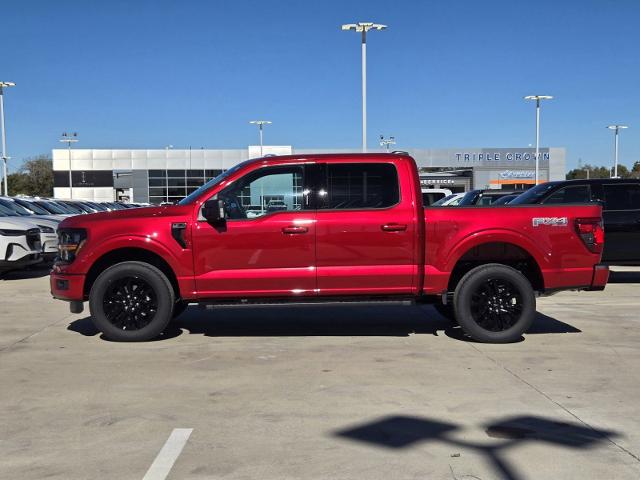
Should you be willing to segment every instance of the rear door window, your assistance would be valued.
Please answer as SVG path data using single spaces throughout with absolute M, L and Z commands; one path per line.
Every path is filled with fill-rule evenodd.
M 589 185 L 574 185 L 561 188 L 556 191 L 543 201 L 544 204 L 556 204 L 579 203 L 587 203 L 591 202 L 591 191 Z
M 366 209 L 376 209 L 392 207 L 398 203 L 400 198 L 398 175 L 394 164 L 380 163 L 341 163 L 339 164 L 327 164 L 325 184 L 327 191 L 319 208 L 337 210 Z
M 603 184 L 605 203 L 604 209 L 609 211 L 622 210 L 640 210 L 640 184 Z

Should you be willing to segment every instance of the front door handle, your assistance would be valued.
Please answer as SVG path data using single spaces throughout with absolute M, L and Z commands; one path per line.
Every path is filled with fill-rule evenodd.
M 283 227 L 281 231 L 285 234 L 303 234 L 308 232 L 308 227 L 302 226 L 290 226 L 286 227 Z
M 405 224 L 400 224 L 393 223 L 389 224 L 386 224 L 381 226 L 382 231 L 393 232 L 406 231 L 407 229 L 407 225 Z

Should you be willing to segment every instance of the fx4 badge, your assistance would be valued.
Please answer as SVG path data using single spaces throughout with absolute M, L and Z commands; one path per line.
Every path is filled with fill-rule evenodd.
M 568 217 L 532 217 L 532 223 L 533 227 L 537 227 L 541 225 L 554 226 L 564 227 L 568 225 Z

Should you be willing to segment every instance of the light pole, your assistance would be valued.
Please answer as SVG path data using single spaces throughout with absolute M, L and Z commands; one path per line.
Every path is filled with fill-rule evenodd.
M 388 153 L 390 149 L 390 145 L 394 145 L 396 144 L 394 135 L 389 137 L 390 138 L 385 139 L 383 135 L 380 135 L 380 142 L 379 142 L 381 147 L 385 147 L 387 152 Z
M 382 30 L 388 27 L 386 25 L 371 23 L 373 22 L 358 22 L 360 23 L 348 24 L 342 24 L 342 30 L 352 30 L 361 33 L 362 70 L 362 151 L 366 153 L 367 147 L 367 132 L 366 97 L 366 35 L 369 30 Z
M 69 173 L 69 189 L 70 199 L 73 199 L 72 174 L 71 153 L 71 147 L 72 143 L 77 143 L 78 141 L 77 136 L 77 132 L 74 132 L 71 134 L 64 132 L 59 142 L 67 143 L 68 149 Z
M 0 125 L 2 148 L 3 171 L 4 185 L 4 195 L 8 197 L 8 183 L 7 162 L 8 158 L 6 152 L 6 138 L 4 116 L 3 93 L 3 89 L 6 87 L 12 87 L 16 84 L 12 82 L 6 82 L 0 81 Z
M 625 125 L 619 125 L 611 125 L 607 126 L 607 128 L 615 131 L 614 138 L 614 173 L 613 178 L 618 178 L 618 162 L 619 140 L 619 130 L 629 128 Z
M 539 184 L 539 150 L 540 128 L 540 101 L 553 99 L 553 96 L 543 95 L 533 95 L 529 96 L 525 96 L 524 99 L 527 100 L 536 100 L 536 142 L 535 165 L 535 185 Z
M 249 121 L 250 124 L 254 124 L 258 126 L 259 130 L 260 148 L 260 155 L 262 158 L 263 154 L 263 129 L 264 125 L 268 125 L 273 123 L 271 121 L 259 120 Z

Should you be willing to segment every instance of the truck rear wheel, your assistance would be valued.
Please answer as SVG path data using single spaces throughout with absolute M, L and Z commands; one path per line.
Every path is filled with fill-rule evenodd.
M 167 277 L 157 268 L 144 262 L 126 261 L 109 267 L 100 274 L 91 288 L 89 304 L 93 322 L 106 338 L 116 341 L 146 341 L 157 337 L 163 332 L 171 318 L 175 301 L 175 294 Z
M 527 331 L 534 319 L 536 312 L 536 303 L 533 289 L 529 281 L 517 269 L 501 264 L 487 264 L 473 269 L 465 274 L 456 287 L 454 297 L 454 309 L 456 319 L 466 334 L 476 341 L 491 343 L 507 343 L 519 340 L 523 333 Z

